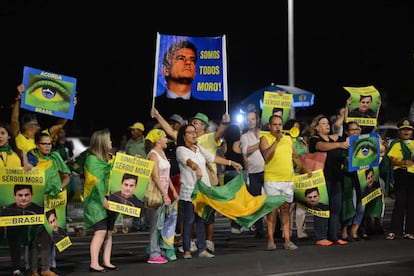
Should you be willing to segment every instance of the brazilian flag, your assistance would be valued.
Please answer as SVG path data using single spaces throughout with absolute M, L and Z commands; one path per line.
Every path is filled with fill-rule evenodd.
M 105 196 L 109 195 L 109 181 L 110 171 L 113 164 L 104 161 L 93 154 L 89 154 L 85 162 L 84 171 L 85 175 L 84 190 L 84 199 L 83 203 L 84 215 L 84 220 L 85 228 L 88 229 L 93 225 L 98 222 L 107 217 L 107 212 L 103 205 L 103 201 Z
M 210 187 L 206 185 L 201 181 L 197 181 L 192 195 L 194 210 L 197 214 L 199 216 L 207 220 L 214 210 L 245 227 L 250 227 L 259 219 L 265 215 L 278 208 L 285 202 L 286 198 L 284 195 L 276 195 L 272 196 L 268 195 L 264 195 L 252 196 L 248 191 L 244 182 L 242 171 L 241 173 L 223 186 L 214 186 Z
M 160 247 L 166 251 L 166 255 L 169 261 L 176 259 L 174 243 L 175 233 L 178 214 L 178 205 L 177 200 L 175 200 L 167 207 L 164 203 L 160 208 L 160 214 L 158 217 L 157 225 L 159 236 L 159 241 Z
M 49 155 L 44 155 L 40 153 L 38 149 L 34 149 L 27 154 L 30 163 L 37 167 L 41 167 L 45 169 L 45 188 L 44 192 L 52 197 L 56 197 L 60 193 L 62 185 L 61 183 L 60 172 L 65 173 L 71 175 L 71 171 L 58 152 L 52 150 Z

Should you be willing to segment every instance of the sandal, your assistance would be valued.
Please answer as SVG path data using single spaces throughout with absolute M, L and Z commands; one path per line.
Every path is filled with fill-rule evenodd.
M 406 234 L 402 237 L 405 239 L 414 240 L 414 235 L 412 234 Z
M 395 234 L 393 233 L 388 233 L 387 237 L 386 235 L 386 240 L 394 240 L 395 238 Z

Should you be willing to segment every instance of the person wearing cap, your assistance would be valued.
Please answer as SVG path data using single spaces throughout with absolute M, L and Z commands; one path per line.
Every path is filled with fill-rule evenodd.
M 391 221 L 391 229 L 386 238 L 388 240 L 394 240 L 397 236 L 401 236 L 406 239 L 414 240 L 414 205 L 410 203 L 414 198 L 414 165 L 413 161 L 414 149 L 413 131 L 414 125 L 408 118 L 404 118 L 397 123 L 398 130 L 398 137 L 392 141 L 386 153 L 390 160 L 393 167 L 395 201 Z
M 125 148 L 125 152 L 128 154 L 144 158 L 146 156 L 145 151 L 145 142 L 144 138 L 143 133 L 145 130 L 144 126 L 141 122 L 137 122 L 130 126 L 129 127 L 132 137 L 128 140 Z
M 198 112 L 191 120 L 192 125 L 196 128 L 197 144 L 200 145 L 210 153 L 215 155 L 218 149 L 221 145 L 223 136 L 228 124 L 230 123 L 230 116 L 227 114 L 223 114 L 221 122 L 219 126 L 215 132 L 208 132 L 209 120 L 208 116 L 204 113 Z M 207 247 L 209 251 L 214 252 L 214 244 L 213 240 L 214 230 L 214 216 L 212 215 L 210 221 L 206 221 L 206 239 Z M 216 174 L 217 172 L 217 168 L 216 163 L 212 162 L 210 164 Z M 213 186 L 219 183 L 211 183 Z
M 179 128 L 184 124 L 184 120 L 181 115 L 176 114 L 172 114 L 168 119 L 169 123 L 174 130 L 178 132 Z
M 170 170 L 171 166 L 169 161 L 166 156 L 164 151 L 167 147 L 167 137 L 164 131 L 160 129 L 152 129 L 145 138 L 146 142 L 146 148 L 148 152 L 147 158 L 155 163 L 152 170 L 151 177 L 157 187 L 162 193 L 164 205 L 162 205 L 151 214 L 150 233 L 150 256 L 147 262 L 153 264 L 162 264 L 168 261 L 163 255 L 160 248 L 158 225 L 158 219 L 162 210 L 165 206 L 169 206 L 172 202 L 167 192 L 171 189 L 174 199 L 178 199 L 178 195 L 170 179 Z M 170 256 L 170 260 L 176 260 L 175 254 Z M 175 228 L 175 224 L 171 226 Z
M 145 141 L 143 133 L 145 130 L 143 123 L 139 122 L 135 122 L 134 124 L 129 127 L 131 134 L 131 138 L 127 142 L 125 148 L 125 153 L 127 154 L 144 158 L 146 157 L 145 148 Z M 145 217 L 146 210 L 143 210 L 141 217 L 134 217 L 132 223 L 134 228 L 138 230 L 144 227 L 149 227 L 149 221 Z M 144 220 L 145 222 L 141 221 Z

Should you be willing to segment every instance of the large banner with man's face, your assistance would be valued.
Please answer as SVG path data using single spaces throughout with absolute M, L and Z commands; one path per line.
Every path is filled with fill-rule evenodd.
M 196 37 L 158 34 L 157 35 L 153 91 L 154 105 L 163 115 L 168 115 L 175 113 L 179 114 L 187 118 L 193 116 L 198 112 L 202 112 L 211 117 L 216 114 L 212 114 L 217 105 L 224 108 L 224 104 L 219 103 L 227 100 L 226 40 L 224 35 L 215 37 Z M 223 108 L 219 115 L 225 113 Z

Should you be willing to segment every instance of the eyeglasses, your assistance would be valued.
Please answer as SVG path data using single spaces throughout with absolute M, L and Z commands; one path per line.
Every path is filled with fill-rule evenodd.
M 349 131 L 357 131 L 361 129 L 358 128 L 353 128 L 349 129 Z
M 39 142 L 39 145 L 46 146 L 51 146 L 52 144 L 53 143 Z

